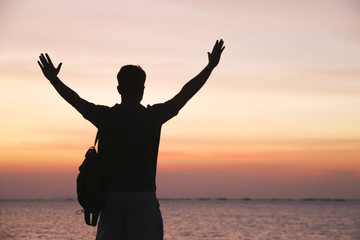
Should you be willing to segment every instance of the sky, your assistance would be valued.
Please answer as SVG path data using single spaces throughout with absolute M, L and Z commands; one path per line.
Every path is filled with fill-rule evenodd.
M 201 71 L 207 65 L 207 54 L 217 39 L 223 38 L 226 46 L 220 63 L 199 93 L 171 120 L 163 126 L 158 161 L 157 195 L 164 198 L 194 197 L 261 198 L 337 198 L 360 199 L 360 2 L 353 0 L 255 0 L 251 1 L 229 0 L 220 1 L 208 0 L 191 1 L 187 0 L 107 0 L 103 1 L 89 0 L 1 0 L 0 5 L 0 108 L 1 112 L 0 159 L 0 198 L 52 198 L 75 197 L 75 180 L 86 150 L 92 145 L 97 130 L 60 97 L 44 77 L 36 62 L 40 53 L 48 52 L 54 63 L 63 62 L 59 77 L 82 97 L 91 102 L 111 106 L 121 101 L 116 89 L 116 75 L 120 67 L 127 64 L 140 65 L 148 75 L 142 105 L 164 102 L 178 93 L 183 85 Z

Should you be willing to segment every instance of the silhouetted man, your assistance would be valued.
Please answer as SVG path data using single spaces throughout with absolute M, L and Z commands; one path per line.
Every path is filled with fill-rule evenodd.
M 43 73 L 60 95 L 88 120 L 99 129 L 99 142 L 98 149 L 99 155 L 104 161 L 106 195 L 105 206 L 101 212 L 96 239 L 101 240 L 119 239 L 144 240 L 163 240 L 163 224 L 158 201 L 155 194 L 156 190 L 155 180 L 156 174 L 158 149 L 162 124 L 177 115 L 179 111 L 198 91 L 205 83 L 213 70 L 218 64 L 224 47 L 222 40 L 216 42 L 211 53 L 208 52 L 208 64 L 199 74 L 187 83 L 175 97 L 164 103 L 146 107 L 140 104 L 143 97 L 146 74 L 139 66 L 129 65 L 123 66 L 117 75 L 118 83 L 117 89 L 121 96 L 121 104 L 116 104 L 112 107 L 93 104 L 83 99 L 75 92 L 64 84 L 57 76 L 60 70 L 62 63 L 55 68 L 47 54 L 41 54 L 39 64 Z

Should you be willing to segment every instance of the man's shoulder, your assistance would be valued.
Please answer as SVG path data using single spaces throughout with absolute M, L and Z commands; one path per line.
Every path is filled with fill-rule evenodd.
M 177 109 L 178 107 L 178 106 L 177 102 L 173 99 L 169 100 L 165 102 L 161 103 L 157 103 L 153 105 L 148 104 L 146 108 L 147 109 L 152 109 L 165 108 L 172 109 L 170 108 Z
M 95 114 L 102 114 L 110 110 L 112 108 L 110 107 L 105 105 L 95 104 L 91 105 L 93 106 L 89 106 L 89 110 L 90 109 L 95 112 L 97 113 Z
M 177 102 L 173 100 L 170 100 L 163 103 L 159 103 L 152 105 L 147 105 L 146 111 L 147 110 L 153 117 L 153 118 L 158 120 L 159 122 L 164 123 L 170 119 L 178 114 L 179 108 Z
M 103 105 L 99 105 L 92 103 L 88 102 L 87 104 L 83 106 L 81 113 L 83 117 L 91 122 L 96 126 L 98 127 L 100 123 L 100 122 L 105 114 L 110 108 L 110 107 Z

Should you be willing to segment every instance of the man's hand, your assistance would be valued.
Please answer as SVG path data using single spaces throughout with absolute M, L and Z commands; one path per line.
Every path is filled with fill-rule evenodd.
M 215 68 L 218 64 L 219 63 L 222 52 L 224 50 L 225 46 L 223 46 L 224 43 L 222 39 L 219 41 L 218 39 L 216 42 L 211 53 L 209 51 L 208 53 L 208 57 L 209 61 L 208 65 L 213 68 Z
M 45 57 L 44 54 L 39 55 L 40 61 L 37 61 L 45 77 L 50 81 L 56 80 L 58 74 L 60 70 L 62 63 L 59 63 L 58 67 L 56 69 L 54 66 L 50 58 L 46 52 Z

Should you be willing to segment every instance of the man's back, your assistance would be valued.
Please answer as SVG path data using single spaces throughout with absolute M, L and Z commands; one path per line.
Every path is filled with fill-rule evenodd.
M 179 110 L 178 106 L 175 101 L 171 100 L 165 103 L 146 107 L 139 104 L 133 105 L 117 104 L 111 108 L 104 106 L 89 103 L 82 113 L 84 117 L 93 123 L 99 130 L 99 154 L 105 162 L 106 187 L 106 191 L 113 192 L 123 192 L 156 191 L 156 187 L 155 183 L 158 151 L 161 128 L 162 124 L 177 114 Z

